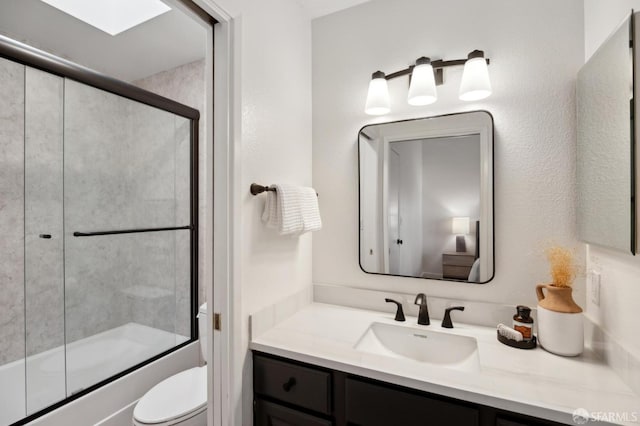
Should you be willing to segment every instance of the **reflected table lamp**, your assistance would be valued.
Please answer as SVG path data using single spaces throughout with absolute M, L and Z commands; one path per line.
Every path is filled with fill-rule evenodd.
M 454 217 L 452 220 L 452 233 L 456 235 L 456 252 L 466 252 L 466 248 L 465 235 L 469 234 L 470 226 L 470 221 L 469 217 Z

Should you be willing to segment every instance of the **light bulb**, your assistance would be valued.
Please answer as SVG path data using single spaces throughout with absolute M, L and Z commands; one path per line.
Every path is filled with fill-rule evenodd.
M 379 71 L 372 74 L 372 78 L 370 82 L 368 92 L 365 109 L 365 113 L 369 115 L 382 115 L 390 112 L 390 102 L 387 81 L 383 72 Z
M 416 66 L 412 69 L 411 80 L 407 100 L 410 105 L 419 106 L 428 105 L 434 103 L 437 99 L 436 85 L 433 68 L 430 59 L 426 57 L 421 57 L 416 62 Z
M 483 99 L 491 95 L 492 91 L 487 64 L 482 51 L 476 50 L 468 54 L 468 59 L 465 64 L 460 89 L 459 96 L 460 100 L 467 101 L 473 101 Z

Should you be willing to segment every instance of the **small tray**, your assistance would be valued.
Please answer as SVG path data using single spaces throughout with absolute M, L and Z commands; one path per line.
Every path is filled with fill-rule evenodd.
M 537 340 L 535 336 L 532 337 L 532 340 L 528 341 L 523 341 L 525 340 L 519 342 L 508 338 L 501 335 L 497 331 L 497 339 L 502 343 L 508 346 L 521 349 L 534 349 L 537 345 Z

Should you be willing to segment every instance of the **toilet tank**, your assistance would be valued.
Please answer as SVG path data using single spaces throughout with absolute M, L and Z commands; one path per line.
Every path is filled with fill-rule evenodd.
M 207 311 L 207 303 L 205 303 L 200 306 L 199 311 L 197 318 L 198 318 L 199 336 L 201 352 L 203 360 L 206 362 L 207 358 L 207 332 L 209 329 L 209 325 Z

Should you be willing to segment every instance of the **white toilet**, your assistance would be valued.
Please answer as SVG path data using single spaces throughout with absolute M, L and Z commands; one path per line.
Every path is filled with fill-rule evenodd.
M 168 426 L 172 425 L 189 426 L 206 426 L 207 390 L 206 382 L 207 378 L 207 370 L 205 366 L 188 369 L 169 377 L 153 387 L 141 398 L 134 409 L 133 418 L 133 426 Z M 205 360 L 206 356 L 207 304 L 200 306 L 198 318 L 199 323 L 201 352 Z

